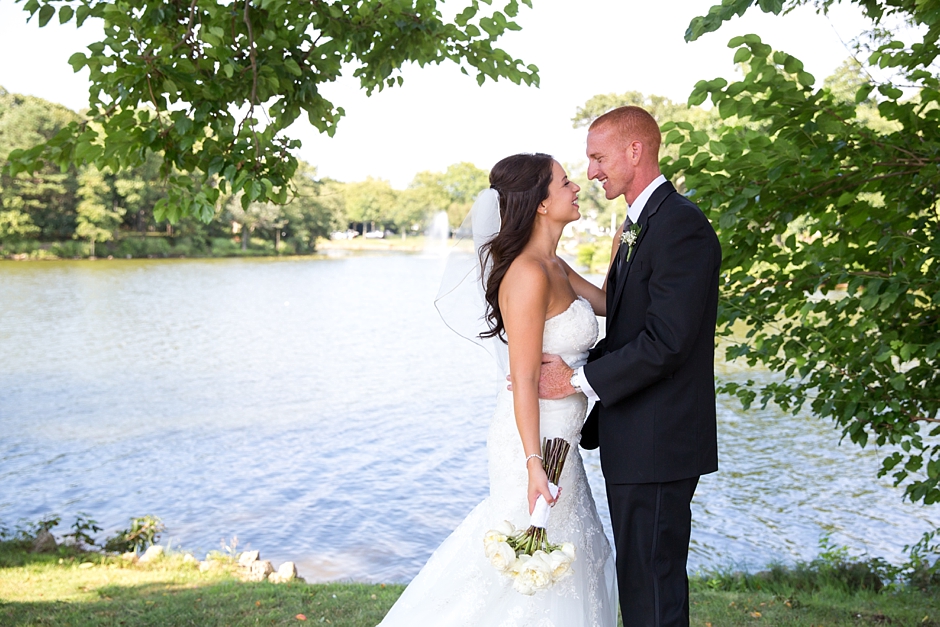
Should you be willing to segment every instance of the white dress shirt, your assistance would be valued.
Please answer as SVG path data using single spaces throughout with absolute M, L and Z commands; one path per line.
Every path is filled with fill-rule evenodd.
M 633 204 L 628 206 L 627 215 L 634 224 L 638 223 L 641 215 L 649 199 L 655 190 L 663 184 L 667 182 L 665 176 L 661 174 L 648 185 L 640 194 L 636 199 Z M 591 386 L 586 377 L 583 366 L 578 368 L 572 378 L 572 382 L 586 395 L 588 399 L 597 402 L 600 400 L 598 396 Z

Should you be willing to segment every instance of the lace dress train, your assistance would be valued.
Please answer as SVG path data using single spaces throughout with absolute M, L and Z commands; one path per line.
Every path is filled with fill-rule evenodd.
M 540 401 L 540 428 L 542 437 L 562 437 L 572 445 L 560 481 L 562 493 L 551 513 L 548 530 L 552 542 L 572 541 L 578 551 L 572 574 L 548 589 L 527 597 L 514 590 L 512 580 L 495 569 L 484 556 L 483 535 L 504 519 L 518 528 L 528 527 L 527 480 L 523 449 L 514 418 L 512 393 L 503 389 L 499 394 L 487 441 L 490 493 L 437 549 L 379 626 L 385 627 L 616 627 L 616 578 L 612 552 L 598 516 L 577 444 L 586 413 L 587 399 L 580 394 L 556 401 Z M 561 355 L 570 366 L 581 366 L 597 336 L 597 321 L 586 300 L 578 299 L 564 312 L 546 321 L 542 350 Z

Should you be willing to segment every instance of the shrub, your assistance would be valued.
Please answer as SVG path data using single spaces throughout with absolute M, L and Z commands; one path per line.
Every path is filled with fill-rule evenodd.
M 597 250 L 597 246 L 594 242 L 579 244 L 577 251 L 577 264 L 589 268 L 591 267 L 594 255 Z
M 203 238 L 181 237 L 176 240 L 170 252 L 172 256 L 199 256 L 209 253 L 209 249 Z
M 76 548 L 81 549 L 86 546 L 91 547 L 95 545 L 95 541 L 91 533 L 97 533 L 103 529 L 97 525 L 97 521 L 90 518 L 84 513 L 79 513 L 75 521 L 71 527 L 73 531 L 64 535 L 64 538 L 70 542 Z
M 240 249 L 239 245 L 233 240 L 229 238 L 212 238 L 210 244 L 211 250 L 211 254 L 215 256 L 230 256 L 236 254 Z
M 129 236 L 121 239 L 118 243 L 114 250 L 114 255 L 120 257 L 144 258 L 151 257 L 168 257 L 171 251 L 171 246 L 169 241 L 163 237 L 151 237 Z
M 274 253 L 274 242 L 258 237 L 251 237 L 249 240 L 249 249 L 261 250 L 262 251 L 270 254 Z
M 132 518 L 130 528 L 118 532 L 113 536 L 106 539 L 103 547 L 105 551 L 118 552 L 139 551 L 155 544 L 159 538 L 159 534 L 166 530 L 160 518 L 150 515 L 140 517 Z
M 57 257 L 66 258 L 85 257 L 88 253 L 88 242 L 84 241 L 73 240 L 69 241 L 56 242 L 49 247 L 49 252 Z
M 23 241 L 9 242 L 4 242 L 2 245 L 2 252 L 4 255 L 29 254 L 41 248 L 40 242 L 33 240 L 21 240 Z

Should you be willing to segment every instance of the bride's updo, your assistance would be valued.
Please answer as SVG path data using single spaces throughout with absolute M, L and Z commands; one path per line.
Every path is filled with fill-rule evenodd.
M 488 275 L 485 279 L 486 320 L 489 330 L 481 334 L 482 338 L 498 337 L 505 342 L 503 321 L 498 300 L 499 290 L 502 280 L 511 264 L 521 252 L 530 239 L 539 204 L 549 196 L 549 188 L 552 178 L 554 158 L 542 153 L 518 154 L 502 159 L 492 169 L 489 176 L 490 187 L 498 191 L 501 223 L 499 233 L 479 250 L 482 267 L 486 268 L 488 263 L 492 264 Z

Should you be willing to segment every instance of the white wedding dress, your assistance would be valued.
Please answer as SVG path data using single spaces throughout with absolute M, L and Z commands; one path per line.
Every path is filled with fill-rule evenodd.
M 615 569 L 612 552 L 598 516 L 579 451 L 580 430 L 586 415 L 587 400 L 581 393 L 558 401 L 540 400 L 540 426 L 542 438 L 562 437 L 572 445 L 559 482 L 563 491 L 551 511 L 547 536 L 552 543 L 573 542 L 577 555 L 572 574 L 548 589 L 527 597 L 513 589 L 513 580 L 494 569 L 484 554 L 483 534 L 505 519 L 519 529 L 529 527 L 525 457 L 514 417 L 512 393 L 504 389 L 499 394 L 487 441 L 489 465 L 490 496 L 480 503 L 437 549 L 381 623 L 381 627 L 615 627 L 617 614 Z M 578 298 L 562 313 L 546 320 L 543 338 L 543 352 L 558 354 L 572 367 L 584 365 L 589 347 L 597 340 L 598 324 L 588 301 Z

